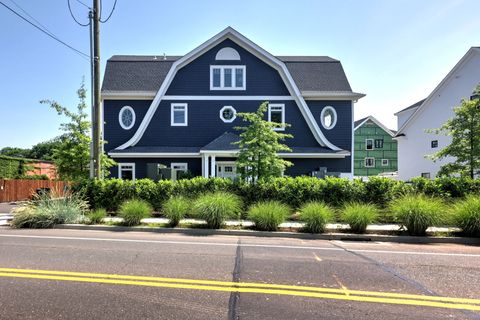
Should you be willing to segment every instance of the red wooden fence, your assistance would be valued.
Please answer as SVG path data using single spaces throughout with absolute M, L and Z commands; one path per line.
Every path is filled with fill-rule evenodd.
M 0 179 L 0 202 L 8 202 L 15 201 L 28 200 L 32 198 L 32 195 L 36 194 L 38 189 L 47 188 L 53 190 L 63 191 L 68 182 L 61 181 L 41 180 L 6 180 Z

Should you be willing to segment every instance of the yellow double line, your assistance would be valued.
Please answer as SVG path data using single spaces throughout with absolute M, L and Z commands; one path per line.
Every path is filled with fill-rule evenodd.
M 198 290 L 232 292 L 283 295 L 353 301 L 403 305 L 422 306 L 453 309 L 459 309 L 475 311 L 480 311 L 480 299 L 433 296 L 369 291 L 351 290 L 345 288 L 339 289 L 304 286 L 242 282 L 236 282 L 190 279 L 155 277 L 108 274 L 43 270 L 8 268 L 0 268 L 0 277 L 6 277 L 32 279 L 38 279 L 95 283 L 142 286 Z

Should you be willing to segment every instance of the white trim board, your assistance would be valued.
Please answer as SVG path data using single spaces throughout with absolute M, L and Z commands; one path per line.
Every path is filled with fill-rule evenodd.
M 392 137 L 396 136 L 395 135 L 395 133 L 394 133 L 379 121 L 374 117 L 373 116 L 369 116 L 363 120 L 361 123 L 354 128 L 354 132 L 366 122 L 369 120 L 373 121 L 376 124 L 380 127 Z
M 294 98 L 290 96 L 228 96 L 224 95 L 220 96 L 216 95 L 204 96 L 193 96 L 165 95 L 162 100 L 173 100 L 188 101 L 192 100 L 205 101 L 215 101 L 219 100 L 232 101 L 243 101 L 241 100 L 250 101 L 261 101 L 261 102 L 265 101 L 282 100 L 280 101 L 287 100 L 294 100 Z
M 134 135 L 125 143 L 116 148 L 122 150 L 135 145 L 139 142 L 156 111 L 159 105 L 178 70 L 185 66 L 192 61 L 216 45 L 227 39 L 229 39 L 250 52 L 269 65 L 276 69 L 280 75 L 291 95 L 295 100 L 300 110 L 315 138 L 320 145 L 335 150 L 342 150 L 329 142 L 319 127 L 293 79 L 284 63 L 242 35 L 231 27 L 228 27 L 191 51 L 184 56 L 173 63 L 166 77 L 158 91 L 142 121 Z
M 227 156 L 237 157 L 238 150 L 233 150 L 231 151 L 202 151 L 198 153 L 131 153 L 119 153 L 109 152 L 108 155 L 113 158 L 200 158 L 204 155 Z M 343 153 L 279 153 L 278 155 L 283 158 L 344 158 L 351 155 L 351 152 L 345 152 Z

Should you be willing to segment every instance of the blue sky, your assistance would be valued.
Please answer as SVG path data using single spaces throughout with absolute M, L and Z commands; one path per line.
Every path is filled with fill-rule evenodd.
M 353 90 L 368 94 L 355 105 L 355 119 L 372 114 L 391 128 L 396 129 L 396 120 L 393 113 L 427 96 L 470 47 L 480 45 L 480 0 L 436 0 L 302 1 L 249 1 L 163 1 L 153 0 L 135 1 L 119 0 L 112 18 L 101 28 L 102 73 L 107 58 L 115 54 L 153 54 L 182 55 L 230 25 L 274 55 L 327 55 L 341 60 Z M 53 110 L 38 102 L 42 99 L 53 99 L 73 109 L 77 103 L 76 92 L 84 76 L 89 89 L 90 64 L 71 50 L 60 45 L 0 6 L 0 112 L 0 148 L 7 146 L 29 147 L 34 144 L 54 137 L 59 134 L 59 124 L 64 120 Z M 81 51 L 89 53 L 88 28 L 77 26 L 68 12 L 67 0 L 14 1 L 59 37 Z M 75 0 L 71 0 L 73 9 L 78 19 L 86 23 L 87 10 Z M 110 10 L 114 0 L 102 0 L 105 14 Z M 18 11 L 12 0 L 0 0 Z

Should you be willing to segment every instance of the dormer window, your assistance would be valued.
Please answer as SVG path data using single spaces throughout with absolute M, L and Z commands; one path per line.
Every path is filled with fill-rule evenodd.
M 223 66 L 215 65 L 210 67 L 210 90 L 245 90 L 246 74 L 246 66 Z

